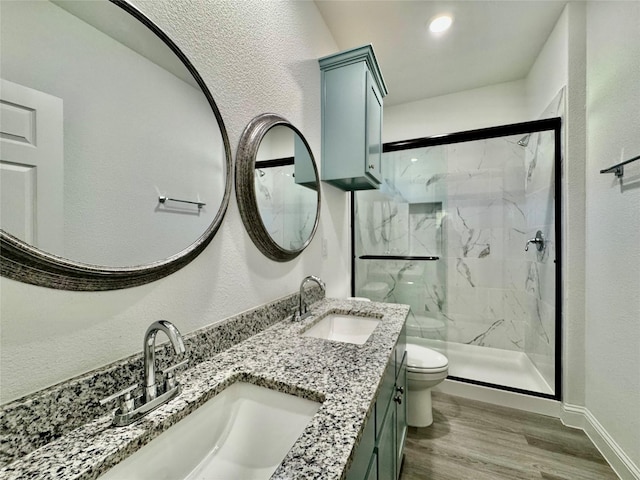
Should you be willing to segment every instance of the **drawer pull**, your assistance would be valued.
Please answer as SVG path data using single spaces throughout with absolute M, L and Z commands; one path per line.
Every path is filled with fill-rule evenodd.
M 398 395 L 396 395 L 393 400 L 398 404 L 402 404 L 402 395 L 400 394 Z

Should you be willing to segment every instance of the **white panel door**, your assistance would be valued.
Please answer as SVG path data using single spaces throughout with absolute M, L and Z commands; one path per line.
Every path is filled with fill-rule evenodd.
M 63 104 L 62 99 L 0 78 L 0 225 L 3 230 L 45 251 L 60 255 L 64 255 L 63 240 Z

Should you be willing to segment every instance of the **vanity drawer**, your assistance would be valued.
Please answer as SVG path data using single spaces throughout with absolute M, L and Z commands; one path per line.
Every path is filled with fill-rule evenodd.
M 375 419 L 376 431 L 376 440 L 378 440 L 380 436 L 388 407 L 393 395 L 396 376 L 395 372 L 396 368 L 393 354 L 383 376 L 382 382 L 376 403 L 375 410 L 376 414 Z

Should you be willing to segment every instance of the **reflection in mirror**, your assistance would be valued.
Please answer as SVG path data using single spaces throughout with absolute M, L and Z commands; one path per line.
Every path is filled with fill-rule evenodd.
M 320 202 L 319 182 L 316 165 L 309 147 L 301 133 L 285 119 L 273 114 L 264 114 L 254 119 L 246 128 L 240 141 L 236 166 L 236 188 L 241 214 L 250 237 L 262 252 L 273 260 L 286 261 L 296 257 L 310 242 L 318 225 Z
M 275 126 L 268 131 L 260 144 L 255 165 L 255 181 L 256 197 L 260 216 L 271 238 L 283 248 L 290 250 L 299 250 L 309 238 L 314 226 L 317 207 L 317 184 L 310 156 L 304 144 L 296 133 L 287 126 Z M 303 184 L 305 172 L 309 176 Z
M 230 194 L 230 157 L 224 125 L 213 99 L 197 72 L 172 41 L 136 9 L 125 2 L 89 1 L 0 2 L 1 119 L 0 158 L 2 240 L 20 250 L 44 257 L 57 268 L 63 264 L 102 269 L 99 275 L 116 277 L 121 269 L 134 276 L 147 266 L 153 269 L 202 249 L 220 225 Z M 197 204 L 169 201 L 160 203 L 160 196 L 206 204 L 200 208 Z

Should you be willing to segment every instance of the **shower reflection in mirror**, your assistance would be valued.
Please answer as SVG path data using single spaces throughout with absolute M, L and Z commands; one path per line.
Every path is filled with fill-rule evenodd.
M 307 148 L 295 132 L 286 126 L 279 125 L 271 128 L 262 140 L 257 155 L 255 166 L 255 192 L 261 219 L 271 238 L 282 247 L 289 250 L 299 250 L 309 238 L 314 227 L 317 204 L 317 181 Z

